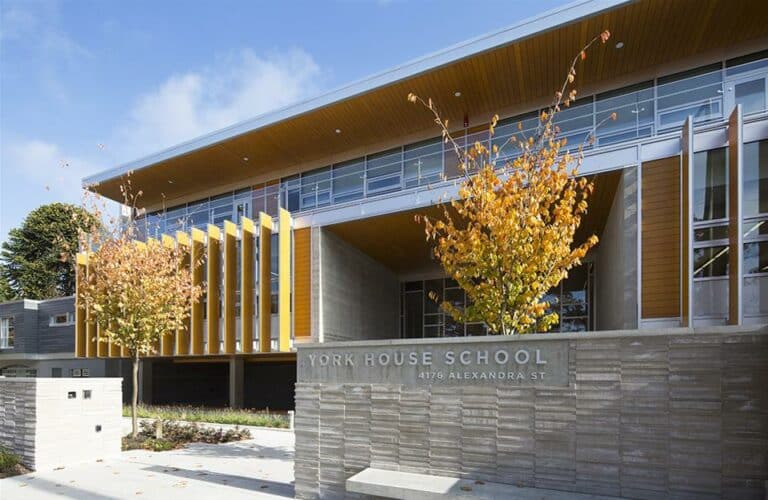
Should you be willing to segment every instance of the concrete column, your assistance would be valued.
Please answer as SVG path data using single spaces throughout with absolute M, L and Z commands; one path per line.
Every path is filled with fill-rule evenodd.
M 150 359 L 145 358 L 140 361 L 139 374 L 139 388 L 138 399 L 139 403 L 152 404 L 153 399 L 152 394 L 152 385 L 153 377 L 152 373 L 153 363 Z
M 638 219 L 638 167 L 623 168 L 621 180 L 600 239 L 600 245 L 597 250 L 596 285 L 595 293 L 597 330 L 635 329 L 638 324 Z
M 234 409 L 243 407 L 244 381 L 244 361 L 242 357 L 234 356 L 229 359 L 229 406 Z

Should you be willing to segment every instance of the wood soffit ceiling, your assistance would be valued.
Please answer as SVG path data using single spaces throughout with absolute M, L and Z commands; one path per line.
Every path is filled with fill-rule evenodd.
M 420 214 L 436 217 L 442 213 L 438 206 L 427 207 L 326 226 L 326 228 L 348 243 L 382 264 L 398 275 L 405 275 L 435 271 L 439 272 L 441 268 L 432 260 L 430 245 L 426 242 L 423 224 L 416 222 L 413 216 Z M 594 176 L 595 191 L 589 200 L 588 212 L 575 236 L 575 241 L 580 244 L 593 234 L 601 236 L 612 206 L 621 175 L 619 170 Z
M 679 59 L 765 37 L 768 32 L 768 0 L 642 0 L 500 47 L 456 61 L 441 67 L 308 112 L 134 172 L 132 184 L 143 191 L 146 205 L 158 205 L 163 198 L 172 199 L 223 186 L 268 176 L 270 171 L 282 171 L 397 137 L 422 133 L 434 126 L 426 110 L 406 101 L 409 92 L 434 99 L 443 115 L 453 123 L 461 123 L 466 113 L 474 117 L 492 116 L 494 112 L 547 97 L 559 86 L 571 59 L 587 40 L 608 28 L 613 34 L 610 43 L 596 48 L 578 70 L 577 86 L 581 87 L 645 70 Z M 97 191 L 110 198 L 120 199 L 118 177 L 99 184 Z M 617 40 L 626 43 L 620 51 L 614 47 Z M 458 89 L 463 93 L 459 99 L 453 95 Z

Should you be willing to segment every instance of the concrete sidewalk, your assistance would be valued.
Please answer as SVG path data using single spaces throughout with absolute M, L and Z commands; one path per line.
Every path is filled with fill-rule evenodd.
M 84 464 L 46 472 L 39 472 L 0 480 L 0 497 L 4 500 L 31 500 L 55 498 L 68 498 L 102 500 L 127 498 L 168 499 L 178 497 L 188 499 L 293 498 L 294 494 L 294 436 L 292 432 L 249 427 L 254 438 L 250 440 L 217 445 L 193 444 L 183 449 L 165 452 L 154 452 L 139 450 L 123 452 L 119 459 Z

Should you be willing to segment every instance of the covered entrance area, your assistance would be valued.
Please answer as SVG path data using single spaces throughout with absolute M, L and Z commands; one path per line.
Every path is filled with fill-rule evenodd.
M 442 310 L 430 293 L 459 307 L 466 304 L 465 294 L 453 280 L 446 278 L 440 266 L 434 259 L 425 238 L 423 225 L 413 219 L 416 214 L 439 215 L 439 208 L 432 206 L 325 226 L 319 229 L 320 266 L 318 270 L 319 298 L 316 304 L 321 311 L 316 326 L 321 341 L 387 338 L 423 338 L 486 335 L 486 327 L 481 323 L 458 324 Z M 637 225 L 635 220 L 627 220 L 627 203 L 636 203 L 636 169 L 632 167 L 595 175 L 595 192 L 590 200 L 589 213 L 584 219 L 576 237 L 577 243 L 596 233 L 601 242 L 592 250 L 583 264 L 570 272 L 569 277 L 547 295 L 547 299 L 562 318 L 555 331 L 585 331 L 624 328 L 626 323 L 636 326 L 636 317 L 630 317 L 636 303 L 636 263 Z M 629 282 L 634 282 L 635 296 L 629 298 L 633 305 L 624 315 L 626 296 L 623 289 Z

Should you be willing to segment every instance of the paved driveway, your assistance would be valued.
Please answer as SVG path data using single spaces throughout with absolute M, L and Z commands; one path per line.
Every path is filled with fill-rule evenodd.
M 214 445 L 194 444 L 183 449 L 165 452 L 133 451 L 123 452 L 121 458 L 68 467 L 59 470 L 29 474 L 0 480 L 0 497 L 4 500 L 29 500 L 55 498 L 68 498 L 101 500 L 132 498 L 161 499 L 181 498 L 190 499 L 294 498 L 293 472 L 294 434 L 288 431 L 252 429 L 253 439 L 234 443 Z

